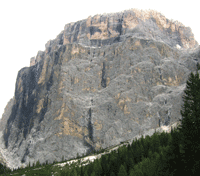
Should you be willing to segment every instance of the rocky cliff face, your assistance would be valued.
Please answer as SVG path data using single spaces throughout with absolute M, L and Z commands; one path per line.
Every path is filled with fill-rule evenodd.
M 1 153 L 8 163 L 8 167 L 17 167 L 24 163 L 39 161 L 44 163 L 47 159 L 50 163 L 55 160 L 60 161 L 63 155 L 65 159 L 75 158 L 77 154 L 81 155 L 94 149 L 104 148 L 132 138 L 142 132 L 159 126 L 170 125 L 181 118 L 180 111 L 183 92 L 187 78 L 190 72 L 196 70 L 196 65 L 200 60 L 200 48 L 195 40 L 190 28 L 184 26 L 180 23 L 168 20 L 158 12 L 130 10 L 119 13 L 98 15 L 73 23 L 67 24 L 64 29 L 55 39 L 47 42 L 45 51 L 39 51 L 36 58 L 31 58 L 30 67 L 21 69 L 18 74 L 12 107 L 6 112 L 9 116 L 1 137 Z

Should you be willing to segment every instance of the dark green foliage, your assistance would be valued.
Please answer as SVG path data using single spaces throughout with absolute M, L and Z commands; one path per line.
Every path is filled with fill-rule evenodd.
M 100 160 L 101 162 L 102 169 L 104 174 L 108 174 L 109 173 L 109 169 L 108 165 L 107 156 L 105 155 L 103 155 Z
M 72 176 L 77 176 L 77 172 L 75 168 L 74 167 L 71 173 Z
M 121 165 L 118 173 L 117 176 L 127 176 L 127 173 L 125 167 L 122 165 Z
M 171 133 L 172 139 L 170 143 L 170 147 L 167 153 L 168 157 L 169 156 L 167 161 L 167 165 L 169 169 L 170 173 L 176 174 L 175 175 L 179 173 L 179 175 L 182 171 L 183 163 L 181 161 L 180 144 L 180 138 L 181 140 L 180 133 L 179 134 L 177 130 L 176 130 L 172 130 Z M 179 163 L 178 165 L 176 164 Z
M 197 65 L 197 70 L 200 70 L 200 64 L 198 62 Z
M 95 161 L 93 165 L 93 169 L 95 172 L 95 176 L 101 176 L 102 172 L 102 169 L 101 164 L 99 160 L 95 160 Z
M 181 112 L 182 117 L 181 124 L 178 128 L 181 134 L 181 149 L 183 152 L 181 153 L 182 157 L 182 160 L 184 164 L 184 173 L 187 174 L 194 173 L 192 174 L 199 173 L 200 171 L 200 166 L 199 168 L 200 161 L 198 156 L 200 156 L 200 142 L 199 144 L 200 138 L 200 81 L 199 74 L 197 71 L 196 74 L 191 73 L 187 82 L 186 87 L 183 98 L 184 103 L 182 107 Z
M 5 168 L 0 162 L 0 174 L 3 174 L 5 172 Z
M 114 172 L 111 172 L 110 176 L 116 176 Z
M 144 175 L 141 169 L 140 164 L 139 164 L 134 167 L 133 176 L 143 176 Z
M 163 146 L 167 146 L 169 143 L 169 135 L 164 135 L 167 133 L 163 132 L 158 136 L 160 140 L 160 144 Z
M 39 167 L 41 165 L 39 161 L 39 159 L 36 163 L 36 167 Z
M 151 145 L 150 147 L 153 152 L 157 152 L 159 148 L 160 144 L 160 141 L 157 133 L 156 133 L 152 136 L 152 140 Z
M 12 171 L 11 170 L 2 164 L 0 162 L 0 174 L 6 175 L 10 175 L 8 174 Z
M 132 169 L 131 168 L 129 176 L 134 176 L 135 174 L 134 175 L 134 170 Z

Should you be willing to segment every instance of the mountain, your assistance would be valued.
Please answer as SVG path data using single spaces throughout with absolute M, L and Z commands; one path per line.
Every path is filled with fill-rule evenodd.
M 75 158 L 79 153 L 79 156 L 101 148 L 105 148 L 133 138 L 141 133 L 162 126 L 170 126 L 181 118 L 180 112 L 183 92 L 187 78 L 191 71 L 195 71 L 200 59 L 200 48 L 193 35 L 191 29 L 176 21 L 169 20 L 159 13 L 151 10 L 147 11 L 133 9 L 117 13 L 98 15 L 73 23 L 67 24 L 62 32 L 53 40 L 47 42 L 45 51 L 39 51 L 36 57 L 31 58 L 29 67 L 22 68 L 18 73 L 15 89 L 15 95 L 7 107 L 0 122 L 0 152 L 8 167 L 14 168 L 25 164 L 32 163 L 38 160 L 42 163 L 46 161 L 52 162 L 58 160 Z

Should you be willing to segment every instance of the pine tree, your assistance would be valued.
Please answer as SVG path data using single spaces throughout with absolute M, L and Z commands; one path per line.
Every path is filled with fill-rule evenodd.
M 166 163 L 168 167 L 171 174 L 176 175 L 180 174 L 182 172 L 182 168 L 183 164 L 181 161 L 180 145 L 179 147 L 181 137 L 179 132 L 177 130 L 173 130 L 173 128 L 171 132 L 172 138 L 171 142 L 170 140 L 169 149 L 167 154 L 168 158 L 167 156 L 167 161 Z
M 129 175 L 138 176 L 143 176 L 144 175 L 142 171 L 140 166 L 142 165 L 140 164 L 138 164 L 134 166 L 134 171 L 130 173 L 132 174 Z
M 157 133 L 153 134 L 151 141 L 151 148 L 152 152 L 157 152 L 159 150 L 160 142 L 159 138 Z
M 84 171 L 84 176 L 88 176 L 87 170 L 85 173 Z
M 127 173 L 124 166 L 122 165 L 121 164 L 118 174 L 118 176 L 127 176 Z
M 113 172 L 111 172 L 110 176 L 115 176 L 115 173 Z
M 74 168 L 72 172 L 72 174 L 73 176 L 77 176 L 77 172 L 75 168 Z
M 94 171 L 96 176 L 100 176 L 102 172 L 102 168 L 100 163 L 99 160 L 95 160 L 93 164 L 93 169 Z
M 4 168 L 3 164 L 0 163 L 0 174 L 6 173 L 5 172 L 5 166 Z
M 180 124 L 177 129 L 180 130 L 182 137 L 181 136 L 182 141 L 181 141 L 183 153 L 182 154 L 182 160 L 184 163 L 184 173 L 187 174 L 195 173 L 199 173 L 200 169 L 199 166 L 200 162 L 199 158 L 200 154 L 200 142 L 199 144 L 200 138 L 200 81 L 199 74 L 197 71 L 196 74 L 191 73 L 188 80 L 186 84 L 186 88 L 184 92 L 183 101 L 184 103 L 181 110 L 182 119 Z
M 132 169 L 131 168 L 129 176 L 134 176 L 135 174 L 134 175 L 134 170 Z
M 95 173 L 95 171 L 93 171 L 91 175 L 92 176 L 96 176 Z
M 40 165 L 39 159 L 36 163 L 36 167 L 39 167 Z
M 167 152 L 169 148 L 169 144 L 168 146 L 164 147 L 163 146 L 160 154 L 160 158 L 159 162 L 157 162 L 158 167 L 157 168 L 157 175 L 167 176 L 171 175 L 169 173 L 169 167 L 167 162 L 169 157 L 170 156 Z
M 107 162 L 107 157 L 108 156 L 104 155 L 102 156 L 100 162 L 101 160 L 102 171 L 104 174 L 108 174 L 109 170 L 108 161 Z

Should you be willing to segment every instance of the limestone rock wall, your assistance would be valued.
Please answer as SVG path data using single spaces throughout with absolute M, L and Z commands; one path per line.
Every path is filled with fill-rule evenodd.
M 21 69 L 18 74 L 13 105 L 1 138 L 1 153 L 8 162 L 9 167 L 15 167 L 39 160 L 44 163 L 47 159 L 50 163 L 55 160 L 60 161 L 63 155 L 65 159 L 75 158 L 77 154 L 81 155 L 94 149 L 105 148 L 135 137 L 139 133 L 162 126 L 167 126 L 181 119 L 180 112 L 183 92 L 187 78 L 190 72 L 196 70 L 196 65 L 200 60 L 200 49 L 192 34 L 190 29 L 177 22 L 173 22 L 167 19 L 160 14 L 153 11 L 145 12 L 134 10 L 113 14 L 97 15 L 75 23 L 67 24 L 62 32 L 53 40 L 47 42 L 45 51 L 39 51 L 36 57 L 31 62 L 31 66 Z
M 103 15 L 96 15 L 92 17 L 88 17 L 86 20 L 82 20 L 74 23 L 70 23 L 66 25 L 62 34 L 64 39 L 61 41 L 65 44 L 75 42 L 83 43 L 83 44 L 91 46 L 100 46 L 123 40 L 125 36 L 132 36 L 151 39 L 164 42 L 172 47 L 178 45 L 185 48 L 192 48 L 198 45 L 195 40 L 190 28 L 182 25 L 181 23 L 166 19 L 163 15 L 157 12 L 151 10 L 147 11 L 143 11 L 132 9 L 120 13 Z
M 4 129 L 6 125 L 8 119 L 9 119 L 11 111 L 12 111 L 12 108 L 14 100 L 12 97 L 7 104 L 4 110 L 4 112 L 1 119 L 0 120 L 0 131 L 1 133 Z

